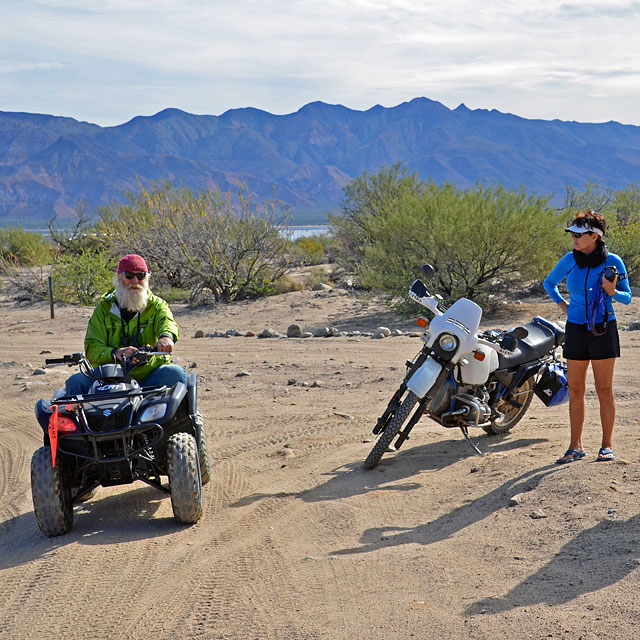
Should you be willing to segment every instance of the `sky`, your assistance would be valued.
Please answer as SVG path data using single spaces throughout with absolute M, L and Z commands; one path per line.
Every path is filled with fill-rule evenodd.
M 528 118 L 603 122 L 611 120 L 640 126 L 640 1 L 554 2 L 550 0 L 506 1 L 425 0 L 100 0 L 0 0 L 0 111 L 18 111 L 67 116 L 105 126 L 121 124 L 138 115 L 151 115 L 170 107 L 196 114 L 218 115 L 232 108 L 254 107 L 276 114 L 289 114 L 316 100 L 364 111 L 376 105 L 391 107 L 420 96 L 435 100 L 452 109 L 463 103 L 471 109 L 495 109 Z

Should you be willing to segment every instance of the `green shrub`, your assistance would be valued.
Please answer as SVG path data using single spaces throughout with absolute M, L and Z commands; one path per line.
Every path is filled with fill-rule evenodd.
M 296 239 L 295 244 L 302 254 L 302 263 L 305 265 L 317 265 L 322 263 L 324 258 L 324 252 L 323 245 L 317 236 L 306 236 Z
M 27 266 L 40 265 L 45 263 L 51 259 L 51 246 L 49 241 L 40 233 L 25 230 L 21 227 L 12 226 L 0 230 L 0 261 L 7 263 L 11 263 L 16 266 Z
M 305 275 L 304 280 L 304 286 L 309 289 L 318 284 L 322 283 L 326 283 L 330 278 L 328 272 L 322 267 L 317 266 L 310 270 L 308 274 Z
M 115 267 L 110 256 L 103 252 L 81 252 L 76 254 L 62 254 L 54 265 L 52 273 L 54 298 L 57 302 L 87 305 L 95 304 L 106 291 L 113 286 Z

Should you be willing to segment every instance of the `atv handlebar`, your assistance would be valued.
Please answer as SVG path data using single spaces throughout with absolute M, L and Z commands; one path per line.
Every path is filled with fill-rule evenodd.
M 84 354 L 80 353 L 74 353 L 65 355 L 61 358 L 49 358 L 45 359 L 45 364 L 67 364 L 70 366 L 80 363 L 84 358 Z

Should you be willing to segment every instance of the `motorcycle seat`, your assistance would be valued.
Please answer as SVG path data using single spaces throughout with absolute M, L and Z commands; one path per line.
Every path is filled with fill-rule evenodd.
M 509 369 L 537 359 L 550 352 L 557 344 L 557 336 L 551 328 L 537 322 L 532 321 L 522 325 L 528 332 L 527 337 L 518 340 L 517 346 L 512 355 L 506 356 L 498 353 L 499 369 Z

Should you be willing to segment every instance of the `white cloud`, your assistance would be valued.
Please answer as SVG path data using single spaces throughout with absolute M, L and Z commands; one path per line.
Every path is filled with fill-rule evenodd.
M 251 105 L 278 113 L 290 112 L 314 99 L 364 109 L 378 103 L 388 106 L 422 95 L 454 106 L 463 101 L 470 107 L 496 108 L 529 117 L 587 120 L 617 120 L 640 124 L 640 117 L 632 104 L 640 99 L 636 28 L 640 2 L 605 1 L 588 3 L 533 0 L 522 6 L 503 0 L 491 3 L 462 0 L 438 1 L 422 4 L 406 0 L 240 0 L 233 2 L 194 0 L 24 0 L 5 8 L 0 33 L 0 73 L 22 74 L 20 91 L 2 90 L 4 108 L 60 113 L 66 97 L 65 114 L 109 124 L 171 106 L 199 113 L 220 113 L 229 108 Z M 43 92 L 43 80 L 52 91 Z

